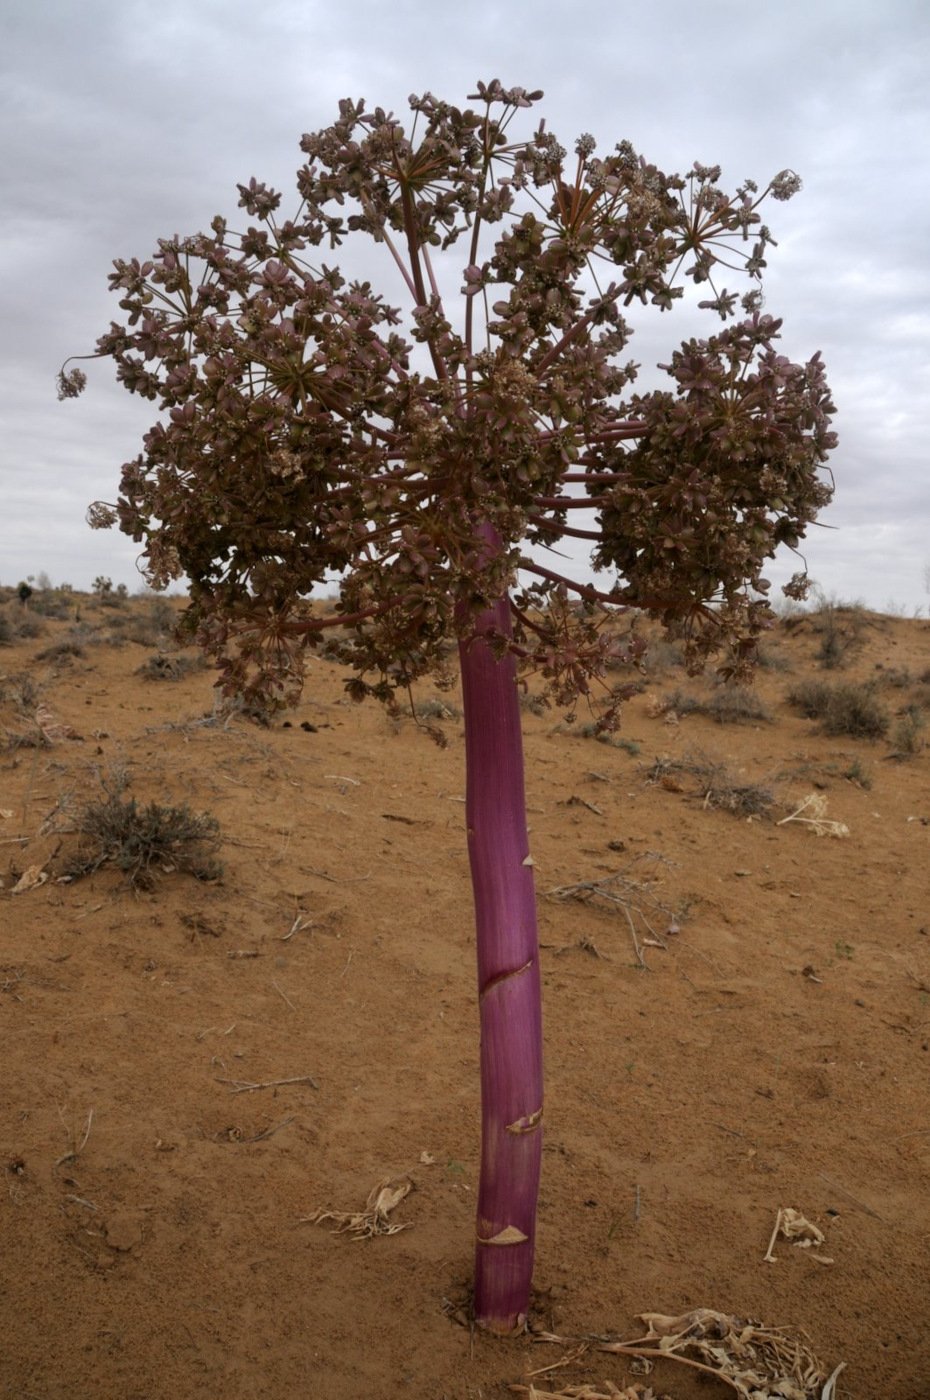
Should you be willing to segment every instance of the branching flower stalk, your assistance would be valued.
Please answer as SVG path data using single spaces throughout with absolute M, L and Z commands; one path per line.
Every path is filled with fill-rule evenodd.
M 244 230 L 217 215 L 207 233 L 161 240 L 151 261 L 117 260 L 110 281 L 126 317 L 98 340 L 97 355 L 113 357 L 120 382 L 159 406 L 139 456 L 124 466 L 118 502 L 91 507 L 92 525 L 118 525 L 142 546 L 147 579 L 158 588 L 186 575 L 191 589 L 183 626 L 219 663 L 223 688 L 266 706 L 297 702 L 307 654 L 341 621 L 350 695 L 396 705 L 420 676 L 447 679 L 449 641 L 459 644 L 465 699 L 470 834 L 482 999 L 483 1146 L 475 1296 L 478 1322 L 498 1332 L 519 1327 L 528 1302 L 542 1105 L 538 964 L 523 804 L 516 680 L 519 670 L 541 672 L 554 703 L 598 705 L 600 726 L 614 729 L 629 685 L 615 671 L 641 659 L 637 609 L 680 630 L 694 669 L 720 650 L 729 675 L 749 673 L 758 635 L 770 622 L 763 565 L 781 543 L 794 548 L 832 492 L 820 469 L 834 443 L 831 400 L 819 354 L 797 365 L 776 350 L 781 323 L 764 313 L 756 285 L 740 297 L 718 282 L 723 269 L 759 282 L 773 238 L 758 212 L 765 198 L 789 199 L 801 182 L 786 170 L 761 191 L 750 179 L 727 195 L 718 168 L 697 164 L 684 176 L 663 174 L 622 141 L 603 157 L 589 134 L 577 138 L 572 159 L 544 123 L 517 139 L 510 126 L 543 95 L 492 81 L 463 110 L 427 94 L 411 97 L 412 124 L 346 99 L 333 126 L 303 137 L 297 214 L 283 218 L 280 194 L 254 179 L 239 187 Z M 669 388 L 637 394 L 626 313 L 633 304 L 669 310 L 683 294 L 682 278 L 704 287 L 722 329 L 675 349 L 665 366 Z M 346 243 L 346 257 L 367 239 L 382 247 L 403 306 L 323 260 Z M 603 587 L 577 583 L 537 558 L 566 536 L 589 540 Z M 337 577 L 341 590 L 336 619 L 314 616 L 312 589 Z M 79 394 L 85 374 L 76 368 L 59 376 L 61 397 Z M 803 597 L 803 571 L 785 591 Z

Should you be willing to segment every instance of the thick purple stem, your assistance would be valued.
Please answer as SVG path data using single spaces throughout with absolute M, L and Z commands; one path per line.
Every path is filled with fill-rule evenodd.
M 466 819 L 476 918 L 481 1047 L 482 1151 L 476 1228 L 475 1307 L 477 1324 L 498 1334 L 521 1331 L 526 1319 L 531 1287 L 542 1142 L 541 1124 L 543 1100 L 541 991 L 534 886 L 527 834 L 521 725 L 515 659 L 510 654 L 498 660 L 486 635 L 511 636 L 510 600 L 506 596 L 476 618 L 475 635 L 460 645 L 466 748 Z M 493 531 L 484 530 L 491 549 L 494 545 Z

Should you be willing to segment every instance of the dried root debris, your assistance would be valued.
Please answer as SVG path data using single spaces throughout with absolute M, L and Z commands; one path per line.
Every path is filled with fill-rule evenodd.
M 798 1211 L 790 1207 L 783 1207 L 778 1210 L 775 1224 L 764 1259 L 765 1262 L 776 1263 L 778 1258 L 772 1254 L 772 1250 L 779 1236 L 786 1238 L 796 1247 L 814 1250 L 819 1250 L 825 1244 L 825 1237 L 820 1228 L 809 1221 Z M 812 1252 L 811 1257 L 825 1264 L 832 1264 L 833 1260 L 821 1254 Z
M 389 1219 L 390 1214 L 415 1187 L 412 1180 L 407 1174 L 384 1179 L 375 1185 L 369 1193 L 363 1210 L 355 1212 L 342 1212 L 317 1209 L 308 1216 L 300 1218 L 300 1223 L 324 1224 L 333 1221 L 336 1227 L 332 1233 L 348 1233 L 356 1239 L 366 1239 L 381 1235 L 391 1235 L 410 1228 L 414 1222 L 396 1223 Z
M 795 1333 L 786 1329 L 769 1327 L 702 1307 L 676 1317 L 658 1313 L 640 1314 L 647 1330 L 643 1336 L 623 1343 L 591 1339 L 589 1345 L 592 1353 L 608 1353 L 633 1358 L 640 1364 L 664 1360 L 673 1361 L 725 1382 L 741 1400 L 834 1400 L 836 1379 L 846 1364 L 842 1363 L 828 1376 L 825 1367 Z M 635 1383 L 623 1391 L 607 1381 L 600 1390 L 592 1384 L 571 1387 L 561 1391 L 546 1391 L 533 1387 L 511 1385 L 510 1390 L 536 1400 L 639 1400 L 652 1400 L 654 1393 Z M 573 1340 L 543 1332 L 535 1340 L 569 1346 Z

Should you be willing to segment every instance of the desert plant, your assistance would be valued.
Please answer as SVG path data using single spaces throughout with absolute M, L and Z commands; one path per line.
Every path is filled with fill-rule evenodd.
M 715 693 L 707 703 L 706 708 L 708 715 L 719 724 L 755 722 L 771 722 L 772 717 L 770 712 L 757 694 L 745 686 L 724 686 Z
M 875 739 L 885 737 L 892 718 L 871 684 L 847 684 L 833 685 L 815 680 L 804 680 L 790 690 L 787 697 L 789 702 L 802 710 L 808 718 L 820 720 L 823 731 L 829 735 L 871 738 Z
M 458 646 L 464 701 L 468 838 L 475 899 L 481 1026 L 482 1142 L 475 1280 L 477 1322 L 500 1333 L 522 1326 L 529 1298 L 541 1149 L 542 1087 L 540 980 L 533 880 L 525 808 L 517 667 L 541 671 L 550 700 L 568 706 L 602 689 L 601 727 L 614 728 L 625 685 L 605 678 L 617 661 L 636 662 L 644 650 L 631 608 L 679 628 L 692 667 L 723 645 L 735 675 L 745 675 L 767 614 L 762 566 L 782 542 L 793 547 L 832 492 L 818 473 L 833 442 L 832 407 L 819 354 L 797 366 L 775 350 L 781 322 L 763 313 L 755 287 L 741 298 L 718 283 L 719 268 L 738 262 L 758 281 L 772 238 L 758 211 L 764 198 L 789 199 L 801 182 L 785 170 L 761 191 L 751 180 L 725 195 L 718 168 L 696 164 L 684 177 L 664 174 L 623 142 L 601 159 L 585 133 L 570 156 L 544 124 L 517 140 L 509 128 L 541 95 L 491 82 L 465 111 L 427 94 L 411 98 L 412 129 L 381 109 L 345 99 L 333 126 L 302 137 L 296 218 L 279 217 L 280 195 L 255 179 L 240 187 L 240 206 L 254 223 L 238 234 L 218 215 L 206 234 L 163 240 L 151 262 L 117 260 L 111 280 L 129 324 L 112 326 L 97 344 L 128 389 L 158 403 L 163 415 L 123 474 L 119 504 L 92 506 L 91 524 L 115 523 L 143 544 L 150 584 L 163 588 L 186 573 L 192 586 L 183 626 L 217 657 L 226 689 L 268 703 L 297 698 L 304 676 L 303 653 L 335 626 L 346 630 L 334 653 L 355 669 L 348 693 L 395 703 L 420 676 L 447 674 L 450 642 Z M 731 325 L 672 352 L 669 389 L 633 394 L 637 365 L 621 358 L 632 332 L 623 312 L 635 302 L 668 310 L 682 294 L 680 271 L 708 292 L 701 306 Z M 385 252 L 410 304 L 406 316 L 366 282 L 309 259 L 308 249 L 370 239 Z M 578 583 L 543 565 L 523 545 L 554 546 L 564 535 L 592 542 L 594 568 L 616 575 L 606 589 Z M 320 617 L 309 594 L 336 575 L 340 581 L 337 613 Z M 62 370 L 59 396 L 78 394 L 86 376 Z M 567 523 L 578 511 L 595 512 L 594 530 Z M 450 292 L 457 279 L 465 298 L 456 321 Z M 802 574 L 787 590 L 803 594 Z M 447 253 L 463 237 L 466 253 Z
M 722 810 L 741 818 L 769 816 L 776 797 L 770 788 L 758 784 L 742 782 L 728 767 L 726 763 L 705 754 L 699 750 L 689 750 L 681 759 L 658 758 L 644 770 L 645 781 L 675 792 L 690 791 L 700 799 L 705 809 Z
M 812 628 L 821 638 L 815 657 L 826 670 L 844 667 L 851 653 L 861 645 L 864 620 L 862 605 L 858 603 L 845 603 L 832 599 L 828 599 L 820 592 L 817 599 L 819 605 L 809 613 L 809 617 Z
M 925 747 L 924 732 L 926 725 L 926 718 L 923 708 L 918 705 L 912 705 L 907 707 L 898 718 L 891 737 L 893 749 L 891 757 L 899 759 L 915 758 Z
M 171 654 L 159 653 L 150 657 L 135 670 L 142 679 L 153 681 L 178 681 L 190 675 L 205 670 L 206 663 L 202 653 L 190 654 Z
M 208 814 L 193 814 L 187 806 L 167 806 L 152 802 L 142 805 L 124 794 L 125 782 L 112 778 L 100 778 L 104 792 L 102 798 L 84 803 L 70 815 L 69 829 L 83 839 L 80 847 L 65 864 L 64 874 L 74 879 L 91 873 L 110 861 L 126 874 L 131 885 L 142 888 L 150 887 L 158 870 L 187 872 L 199 879 L 217 879 L 222 869 L 215 854 L 220 841 L 218 820 Z

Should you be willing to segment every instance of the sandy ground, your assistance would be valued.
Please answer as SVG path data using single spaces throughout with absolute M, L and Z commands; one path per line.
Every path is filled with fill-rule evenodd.
M 451 1315 L 467 1306 L 478 1154 L 478 1056 L 471 899 L 464 829 L 464 751 L 457 695 L 444 696 L 444 751 L 413 724 L 344 700 L 341 668 L 324 658 L 311 663 L 303 702 L 286 723 L 217 717 L 209 670 L 153 681 L 137 671 L 174 667 L 161 601 L 106 608 L 83 598 L 56 619 L 27 614 L 39 635 L 19 636 L 23 613 L 13 598 L 3 608 L 11 640 L 0 649 L 0 1167 L 0 1396 L 44 1400 L 120 1400 L 404 1397 L 455 1400 L 502 1396 L 535 1373 L 539 1391 L 634 1382 L 629 1358 L 577 1350 L 569 1338 L 637 1336 L 637 1313 L 706 1307 L 803 1331 L 828 1370 L 845 1360 L 838 1400 L 925 1400 L 929 1393 L 930 750 L 892 758 L 905 709 L 930 702 L 929 624 L 846 612 L 782 623 L 768 643 L 756 691 L 767 715 L 722 725 L 698 708 L 719 703 L 719 687 L 687 677 L 669 646 L 657 647 L 643 691 L 626 708 L 620 746 L 599 743 L 552 712 L 525 710 L 528 791 L 544 975 L 547 1100 L 534 1322 L 566 1339 L 561 1345 L 478 1336 Z M 133 890 L 112 861 L 69 883 L 87 807 L 120 787 L 140 804 L 185 805 L 220 822 L 221 879 L 155 867 L 149 886 Z M 803 680 L 871 682 L 892 716 L 888 740 L 826 735 L 785 698 Z M 317 1209 L 358 1211 L 376 1182 L 408 1173 L 415 1188 L 390 1217 L 413 1228 L 361 1242 L 305 1219 Z M 679 1400 L 733 1395 L 729 1386 L 663 1361 L 647 1383 Z M 826 1236 L 820 1248 L 767 1247 L 779 1207 L 795 1207 Z M 847 836 L 785 818 L 812 794 Z M 760 787 L 776 800 L 761 817 L 738 809 Z M 842 668 L 823 668 L 824 637 L 838 641 Z

